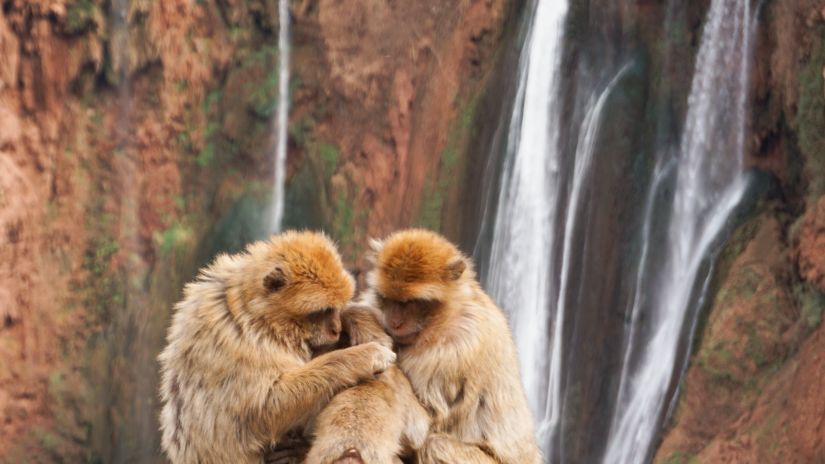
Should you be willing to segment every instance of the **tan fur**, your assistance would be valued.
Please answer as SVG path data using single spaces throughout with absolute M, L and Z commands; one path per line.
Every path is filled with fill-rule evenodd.
M 486 463 L 525 464 L 541 463 L 541 457 L 535 438 L 533 422 L 520 380 L 515 347 L 504 315 L 477 283 L 470 259 L 461 254 L 454 245 L 436 233 L 420 230 L 396 232 L 382 242 L 373 242 L 375 268 L 367 275 L 371 287 L 367 300 L 380 306 L 387 317 L 399 308 L 403 311 L 417 310 L 415 326 L 399 347 L 398 364 L 409 379 L 418 398 L 432 416 L 431 434 L 419 455 L 419 463 Z M 393 326 L 387 325 L 388 331 L 395 337 Z
M 371 244 L 375 255 L 369 257 L 375 265 L 375 271 L 368 275 L 368 283 L 382 295 L 395 300 L 403 301 L 418 298 L 444 301 L 452 290 L 451 267 L 463 261 L 456 248 L 438 235 L 426 230 L 412 229 L 394 234 L 382 243 L 374 241 Z M 426 242 L 425 248 L 419 245 Z
M 319 415 L 315 432 L 316 438 L 307 457 L 306 464 L 341 464 L 345 462 L 361 462 L 365 464 L 384 464 L 400 462 L 399 455 L 406 450 L 417 450 L 422 446 L 429 428 L 429 417 L 416 398 L 407 379 L 398 368 L 391 366 L 377 379 L 356 386 L 339 393 Z M 344 457 L 348 450 L 353 457 Z
M 167 346 L 160 355 L 162 412 L 160 418 L 163 448 L 172 463 L 230 462 L 235 463 L 260 462 L 263 451 L 289 432 L 302 427 L 338 392 L 387 368 L 394 360 L 394 354 L 375 342 L 326 353 L 311 360 L 314 347 L 338 341 L 340 310 L 352 296 L 354 281 L 344 270 L 334 245 L 324 235 L 308 232 L 288 232 L 248 246 L 244 253 L 220 256 L 185 287 L 183 300 L 177 304 L 167 338 Z M 318 311 L 325 309 L 323 319 L 317 319 Z
M 386 347 L 391 349 L 393 345 L 392 338 L 387 334 L 382 325 L 380 312 L 377 308 L 361 303 L 353 303 L 345 307 L 341 315 L 342 325 L 344 333 L 348 339 L 347 341 L 350 346 L 358 345 L 370 342 L 376 342 Z
M 343 332 L 338 343 L 315 353 L 316 356 L 328 351 L 371 342 L 375 342 L 390 349 L 393 343 L 391 338 L 385 331 L 382 325 L 380 311 L 376 308 L 360 303 L 350 303 L 341 311 L 341 319 Z M 295 464 L 304 463 L 310 447 L 311 432 L 295 440 L 280 442 L 275 449 L 270 450 L 265 457 L 266 464 Z M 336 464 L 354 464 L 363 463 L 357 450 L 351 450 L 353 455 L 349 457 L 343 457 L 335 461 Z M 334 428 L 327 428 L 323 440 L 330 441 L 337 437 L 345 437 Z M 379 395 L 374 395 L 377 402 L 385 402 Z M 332 403 L 340 404 L 341 400 L 334 399 Z M 393 445 L 399 440 L 395 436 Z M 411 392 L 408 382 L 406 389 Z M 346 396 L 346 391 L 339 394 Z M 417 402 L 413 394 L 412 399 Z

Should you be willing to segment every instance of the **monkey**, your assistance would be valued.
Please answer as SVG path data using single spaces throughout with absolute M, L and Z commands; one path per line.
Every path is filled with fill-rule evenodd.
M 306 459 L 305 464 L 401 464 L 401 454 L 408 454 L 422 447 L 429 430 L 429 414 L 419 403 L 405 375 L 396 366 L 391 366 L 376 379 L 350 388 L 336 395 L 318 416 L 314 433 L 315 439 Z
M 353 398 L 362 403 L 376 402 L 378 406 L 372 407 L 367 403 L 367 410 L 379 411 L 383 414 L 388 410 L 395 413 L 398 409 L 393 402 L 397 399 L 409 399 L 411 394 L 406 396 L 393 394 L 389 399 L 382 392 L 388 388 L 404 388 L 411 393 L 411 388 L 405 378 L 395 380 L 395 376 L 387 376 L 378 382 L 381 386 L 369 387 L 355 386 L 357 393 L 350 393 L 346 390 L 338 394 L 317 419 L 307 425 L 307 430 L 300 434 L 293 434 L 266 452 L 265 459 L 266 464 L 300 464 L 305 462 L 310 448 L 315 422 L 326 423 L 321 440 L 325 445 L 324 451 L 315 450 L 315 462 L 360 463 L 360 455 L 343 457 L 343 452 L 333 455 L 335 449 L 345 447 L 346 451 L 357 454 L 357 448 L 350 448 L 338 441 L 353 442 L 351 437 L 356 436 L 366 437 L 361 442 L 371 441 L 371 446 L 385 446 L 380 444 L 385 442 L 390 446 L 395 446 L 401 438 L 389 437 L 387 433 L 382 434 L 385 440 L 374 441 L 374 426 L 360 426 L 357 420 L 348 424 L 340 431 L 336 427 L 341 421 L 333 422 L 326 418 L 340 413 L 349 414 L 347 398 Z M 360 303 L 349 303 L 341 312 L 342 332 L 338 342 L 334 345 L 316 350 L 314 356 L 333 350 L 375 341 L 391 350 L 392 340 L 384 329 L 377 309 Z M 365 397 L 366 393 L 378 390 L 374 395 Z M 375 418 L 370 416 L 369 423 L 375 423 Z M 388 401 L 392 401 L 391 407 L 387 408 Z M 394 417 L 402 417 L 398 413 Z
M 354 279 L 345 271 L 335 245 L 322 233 L 289 231 L 262 241 L 252 242 L 242 253 L 219 256 L 185 287 L 183 299 L 177 303 L 167 336 L 167 345 L 159 356 L 161 379 L 160 393 L 162 405 L 160 420 L 163 450 L 173 463 L 231 462 L 236 463 L 259 463 L 267 449 L 311 421 L 335 394 L 364 380 L 371 380 L 395 361 L 395 353 L 375 341 L 312 356 L 315 352 L 337 343 L 342 329 L 341 310 L 354 294 Z
M 392 339 L 386 332 L 380 318 L 380 313 L 376 308 L 359 303 L 349 303 L 341 312 L 341 321 L 342 331 L 341 336 L 335 345 L 315 350 L 314 356 L 333 350 L 370 342 L 376 342 L 390 349 L 392 348 Z M 315 420 L 307 426 L 307 430 L 300 434 L 292 434 L 267 451 L 264 460 L 267 464 L 300 464 L 305 462 L 310 448 Z M 333 438 L 342 440 L 362 430 L 364 434 L 372 433 L 368 426 L 356 430 L 357 425 L 347 424 L 344 431 L 348 431 L 348 435 L 332 426 L 327 426 L 324 430 L 322 437 L 328 445 L 332 445 Z M 341 410 L 348 406 L 340 406 L 346 397 L 356 398 L 360 395 L 348 394 L 346 390 L 339 394 L 342 398 L 335 397 L 327 409 Z M 377 394 L 374 401 L 379 402 L 378 410 L 388 401 L 381 394 Z M 342 464 L 349 462 L 358 463 L 360 458 L 348 457 L 335 462 Z M 323 453 L 321 460 L 332 461 L 337 457 Z M 400 439 L 396 437 L 389 446 L 395 445 Z M 371 388 L 354 387 L 359 390 L 370 391 Z M 412 391 L 405 377 L 407 391 Z M 316 421 L 324 423 L 324 419 L 320 416 Z M 392 377 L 381 382 L 392 382 Z M 327 446 L 326 450 L 332 450 L 334 446 Z M 383 446 L 378 442 L 373 442 L 377 446 Z
M 399 368 L 406 374 L 418 399 L 431 416 L 431 431 L 417 456 L 420 463 L 471 463 L 537 464 L 543 461 L 536 440 L 533 421 L 520 378 L 515 346 L 504 314 L 481 287 L 476 278 L 472 261 L 441 235 L 427 230 L 411 229 L 393 233 L 382 241 L 372 240 L 369 260 L 374 264 L 367 275 L 366 301 L 382 310 L 385 327 L 395 343 Z

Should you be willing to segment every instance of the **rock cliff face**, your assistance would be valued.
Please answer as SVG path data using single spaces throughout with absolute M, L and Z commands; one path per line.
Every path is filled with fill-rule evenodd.
M 754 214 L 735 234 L 726 246 L 716 272 L 713 299 L 708 306 L 681 389 L 676 411 L 654 461 L 672 464 L 692 462 L 819 462 L 825 460 L 825 397 L 820 392 L 825 370 L 825 328 L 821 322 L 825 305 L 823 227 L 825 137 L 825 11 L 820 3 L 806 0 L 793 2 L 766 2 L 759 17 L 758 51 L 754 63 L 751 134 L 748 153 L 751 165 L 774 175 L 780 190 L 762 202 Z
M 0 360 L 0 462 L 68 462 L 158 461 L 156 355 L 162 345 L 170 308 L 197 268 L 219 250 L 234 250 L 264 233 L 272 177 L 273 123 L 277 86 L 277 1 L 269 0 L 5 0 L 0 3 Z M 511 78 L 516 24 L 527 8 L 518 0 L 410 1 L 361 0 L 293 0 L 286 226 L 324 228 L 339 242 L 351 269 L 361 275 L 365 240 L 411 224 L 440 229 L 469 246 L 477 238 L 478 198 L 489 156 L 495 128 L 510 96 L 497 86 Z M 825 292 L 825 12 L 816 0 L 763 1 L 753 75 L 748 160 L 776 185 L 741 225 L 723 250 L 673 417 L 663 432 L 655 462 L 825 462 L 825 326 L 821 323 Z M 634 37 L 627 50 L 639 49 L 667 75 L 638 79 L 638 93 L 673 90 L 675 115 L 684 113 L 693 56 L 708 2 L 619 2 L 572 0 L 568 34 L 581 50 L 592 37 Z M 621 321 L 605 324 L 601 300 L 593 302 L 584 340 L 602 339 L 621 330 Z M 669 31 L 679 44 L 669 57 L 658 56 L 667 7 L 686 12 L 685 22 Z M 630 151 L 623 127 L 654 122 L 619 114 L 605 127 L 620 144 L 604 148 Z M 596 422 L 602 398 L 596 388 L 581 393 L 582 430 Z M 601 184 L 607 199 L 625 180 L 614 165 L 598 167 L 611 181 Z M 595 377 L 610 360 L 584 358 L 577 367 Z M 618 51 L 605 49 L 565 58 L 568 67 Z M 627 218 L 616 213 L 599 242 L 615 241 L 613 230 Z M 585 455 L 591 444 L 583 440 L 570 446 Z
M 179 298 L 181 285 L 217 250 L 232 250 L 263 234 L 272 175 L 273 121 L 277 84 L 277 2 L 270 0 L 6 0 L 0 9 L 0 334 L 0 462 L 158 461 L 155 357 L 162 345 L 170 305 Z M 290 2 L 293 23 L 292 108 L 289 124 L 287 226 L 322 227 L 338 240 L 354 272 L 361 271 L 361 247 L 367 234 L 378 236 L 400 226 L 420 224 L 439 228 L 447 206 L 461 189 L 466 144 L 475 112 L 517 4 L 502 0 L 455 2 L 415 2 L 304 0 Z

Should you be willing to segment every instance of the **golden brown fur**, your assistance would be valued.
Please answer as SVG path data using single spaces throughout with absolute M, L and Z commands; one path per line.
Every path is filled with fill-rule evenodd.
M 334 245 L 323 235 L 309 232 L 289 232 L 249 245 L 244 253 L 220 256 L 185 288 L 183 300 L 177 304 L 167 339 L 168 344 L 159 357 L 162 375 L 161 394 L 163 406 L 160 418 L 163 449 L 173 463 L 229 462 L 236 463 L 260 462 L 263 451 L 291 431 L 302 428 L 338 392 L 387 368 L 394 361 L 394 353 L 375 342 L 334 351 L 312 358 L 314 350 L 337 342 L 341 329 L 340 312 L 353 293 L 354 281 L 344 270 Z
M 348 462 L 370 464 L 401 463 L 399 456 L 402 452 L 416 450 L 422 446 L 429 428 L 429 416 L 417 400 L 408 380 L 398 368 L 391 366 L 379 378 L 348 389 L 338 394 L 319 415 L 315 432 L 316 437 L 305 464 L 328 464 Z
M 382 318 L 380 311 L 376 308 L 362 303 L 352 303 L 345 307 L 341 315 L 343 333 L 341 342 L 344 343 L 339 347 L 353 346 L 371 342 L 375 342 L 391 349 L 393 345 L 392 338 L 386 333 L 381 322 Z
M 431 433 L 419 455 L 419 462 L 532 464 L 542 462 L 535 438 L 533 422 L 520 380 L 515 348 L 505 317 L 476 281 L 471 261 L 440 235 L 425 230 L 408 230 L 395 233 L 383 241 L 373 243 L 375 267 L 368 276 L 370 288 L 368 300 L 382 308 L 387 329 L 398 345 L 398 365 L 409 379 L 419 400 L 432 415 Z
M 315 352 L 316 356 L 328 351 L 371 342 L 376 342 L 388 348 L 392 348 L 392 340 L 382 327 L 380 312 L 375 308 L 364 304 L 350 303 L 341 311 L 341 319 L 343 332 L 337 344 Z M 298 437 L 292 436 L 280 443 L 266 454 L 265 459 L 266 464 L 301 464 L 305 462 L 310 446 L 311 433 L 306 433 Z M 319 441 L 325 444 L 325 450 L 336 449 L 335 440 L 344 440 L 349 436 L 332 426 L 326 425 Z M 347 406 L 345 398 L 357 398 L 364 395 L 349 394 L 347 389 L 333 399 L 327 409 L 346 410 Z M 356 464 L 363 463 L 357 450 L 351 450 L 350 456 L 335 460 L 336 464 Z M 382 395 L 376 394 L 362 401 L 378 403 L 380 405 L 371 409 L 380 411 L 386 400 Z M 400 437 L 390 437 L 391 443 L 382 446 L 396 446 Z M 346 424 L 346 429 L 351 433 L 359 427 L 352 424 Z M 405 378 L 406 388 L 417 405 L 417 401 L 412 393 L 408 383 Z M 372 389 L 355 386 L 358 392 L 368 392 Z M 321 423 L 325 423 L 324 414 L 326 410 L 315 420 Z M 370 427 L 362 427 L 364 433 L 370 433 Z M 395 395 L 394 398 L 409 398 L 409 396 Z M 326 461 L 334 461 L 333 456 Z M 343 452 L 336 455 L 342 456 Z M 321 451 L 315 451 L 316 455 Z

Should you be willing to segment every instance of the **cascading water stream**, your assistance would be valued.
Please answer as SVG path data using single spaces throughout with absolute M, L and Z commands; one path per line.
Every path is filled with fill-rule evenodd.
M 582 227 L 577 216 L 588 192 L 596 143 L 608 97 L 630 66 L 625 66 L 601 92 L 595 92 L 587 102 L 573 158 L 562 154 L 559 144 L 561 130 L 559 85 L 563 29 L 567 6 L 558 2 L 540 1 L 536 6 L 521 61 L 515 108 L 511 121 L 501 189 L 499 195 L 498 211 L 493 230 L 491 259 L 486 283 L 495 299 L 502 304 L 510 319 L 519 354 L 523 380 L 531 408 L 538 421 L 538 439 L 546 457 L 552 460 L 558 453 L 558 432 L 562 407 L 563 350 L 562 343 L 567 306 L 572 304 L 569 286 L 579 277 L 573 276 L 575 237 Z M 573 169 L 569 172 L 562 166 L 571 164 Z
M 278 65 L 279 69 L 277 111 L 275 122 L 276 141 L 274 165 L 274 179 L 270 223 L 270 232 L 279 232 L 282 226 L 284 210 L 286 157 L 287 153 L 287 140 L 289 93 L 290 20 L 289 5 L 289 0 L 279 0 L 278 9 L 279 26 L 278 47 Z
M 540 0 L 536 5 L 519 65 L 519 80 L 515 106 L 510 124 L 504 171 L 493 233 L 490 269 L 486 283 L 495 299 L 503 304 L 511 322 L 520 360 L 522 376 L 532 412 L 539 418 L 548 407 L 555 412 L 556 408 L 547 403 L 547 354 L 551 350 L 548 334 L 550 319 L 548 312 L 551 280 L 550 273 L 552 248 L 559 184 L 558 180 L 560 107 L 558 84 L 560 69 L 564 20 L 567 9 L 566 1 Z
M 573 276 L 571 270 L 574 260 L 573 243 L 580 228 L 577 219 L 586 188 L 585 182 L 589 180 L 598 135 L 600 131 L 603 113 L 609 96 L 622 77 L 630 68 L 629 64 L 623 67 L 598 96 L 593 96 L 587 104 L 587 110 L 580 130 L 576 148 L 573 172 L 572 185 L 569 194 L 564 221 L 564 229 L 561 266 L 558 273 L 560 282 L 557 301 L 555 305 L 555 319 L 553 323 L 552 343 L 548 373 L 547 401 L 543 417 L 538 432 L 541 443 L 552 442 L 560 419 L 562 395 L 561 387 L 562 377 L 563 331 L 565 324 L 565 315 L 568 309 L 571 279 L 576 280 L 580 276 Z
M 645 278 L 646 295 L 639 284 L 630 310 L 631 324 L 625 338 L 625 351 L 617 401 L 603 463 L 633 463 L 647 460 L 664 414 L 669 389 L 674 376 L 680 374 L 677 359 L 686 326 L 693 327 L 701 294 L 706 287 L 708 269 L 704 263 L 747 187 L 743 170 L 746 99 L 754 20 L 748 0 L 713 0 L 705 24 L 688 102 L 689 106 L 676 169 L 676 182 L 667 229 L 667 238 L 660 246 L 646 243 L 639 278 Z M 652 202 L 648 202 L 645 231 L 657 215 L 651 214 Z M 656 180 L 652 186 L 651 199 L 663 183 Z M 658 272 L 644 271 L 655 264 Z M 648 245 L 655 247 L 656 254 L 647 250 Z M 659 179 L 665 169 L 654 174 Z

